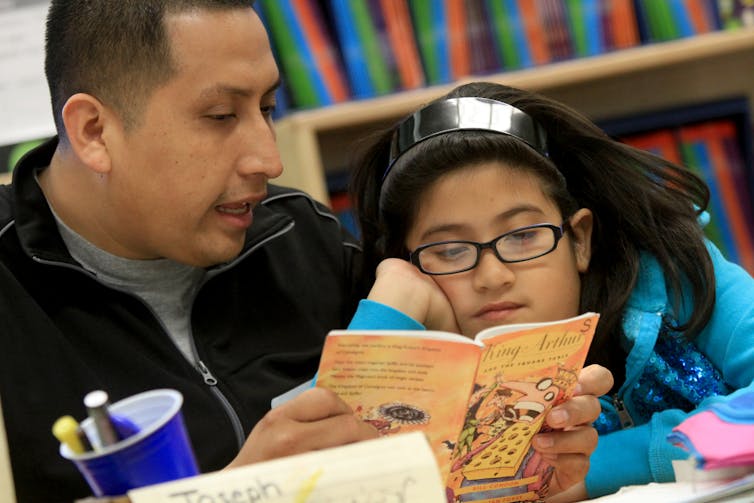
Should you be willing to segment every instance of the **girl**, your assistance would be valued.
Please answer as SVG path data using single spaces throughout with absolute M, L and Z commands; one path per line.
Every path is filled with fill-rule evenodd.
M 587 362 L 605 366 L 614 374 L 615 386 L 601 399 L 602 411 L 595 425 L 601 435 L 586 478 L 572 493 L 591 498 L 616 491 L 621 486 L 673 480 L 671 460 L 688 456 L 666 440 L 667 433 L 690 413 L 746 390 L 754 380 L 754 280 L 741 268 L 729 262 L 704 237 L 699 223 L 710 194 L 702 181 L 684 169 L 648 153 L 617 143 L 579 113 L 541 96 L 497 84 L 477 83 L 463 85 L 418 111 L 375 141 L 355 170 L 352 189 L 365 248 L 366 270 L 377 272 L 368 300 L 362 302 L 351 327 L 395 328 L 418 323 L 432 329 L 453 329 L 470 336 L 483 328 L 499 324 L 555 320 L 592 310 L 602 314 Z

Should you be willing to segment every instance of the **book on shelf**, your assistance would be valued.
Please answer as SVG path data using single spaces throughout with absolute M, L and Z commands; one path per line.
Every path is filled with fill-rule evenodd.
M 529 67 L 533 65 L 533 61 L 521 19 L 516 0 L 486 0 L 486 4 L 492 29 L 493 36 L 501 62 L 501 67 L 506 70 L 510 70 Z
M 707 237 L 716 244 L 725 257 L 754 274 L 754 162 L 752 153 L 750 115 L 746 97 L 734 97 L 727 99 L 672 108 L 602 122 L 601 126 L 611 135 L 628 144 L 649 151 L 672 162 L 687 167 L 703 179 L 710 189 L 710 202 L 707 209 L 711 221 L 703 228 Z
M 551 57 L 551 61 L 559 61 L 573 58 L 574 54 L 571 32 L 568 22 L 568 15 L 564 3 L 560 0 L 539 0 L 538 4 L 542 27 L 545 31 L 549 52 Z
M 604 31 L 605 35 L 603 42 L 607 51 L 624 49 L 638 45 L 640 42 L 640 38 L 633 0 L 601 0 L 602 14 L 604 19 L 603 24 L 606 27 Z
M 447 18 L 445 0 L 408 0 L 409 2 L 411 16 L 417 39 L 417 44 L 428 84 L 432 85 L 448 83 L 452 80 L 448 43 Z
M 548 36 L 547 31 L 543 23 L 544 17 L 542 12 L 543 6 L 541 1 L 536 1 L 518 0 L 517 7 L 520 17 L 517 19 L 522 23 L 526 39 L 532 59 L 533 65 L 543 65 L 553 60 L 548 41 Z
M 381 17 L 377 17 L 378 29 L 386 36 L 389 43 L 388 57 L 392 60 L 392 66 L 399 77 L 401 89 L 413 89 L 424 86 L 427 82 L 418 49 L 410 12 L 408 4 L 404 1 L 386 0 L 378 0 Z M 374 4 L 375 0 L 370 0 L 370 5 Z
M 495 41 L 494 28 L 488 9 L 488 3 L 484 0 L 465 0 L 468 23 L 468 46 L 474 49 L 470 51 L 470 72 L 474 75 L 484 75 L 500 71 L 502 67 L 501 63 L 502 59 Z
M 450 65 L 450 74 L 451 80 L 457 80 L 471 74 L 471 45 L 469 42 L 469 30 L 470 26 L 466 2 L 465 0 L 445 0 L 444 6 L 445 10 L 444 28 L 447 33 L 447 49 Z M 481 50 L 481 47 L 474 47 L 475 50 Z
M 628 48 L 639 44 L 639 34 L 637 26 L 633 0 L 566 0 L 565 5 L 569 29 L 572 37 L 573 56 L 591 56 L 614 50 Z
M 473 339 L 447 332 L 398 330 L 337 330 L 330 332 L 326 338 L 315 385 L 333 390 L 348 403 L 362 419 L 372 424 L 384 435 L 419 431 L 427 435 L 446 485 L 449 502 L 484 498 L 512 498 L 504 501 L 538 501 L 546 494 L 552 469 L 531 446 L 532 437 L 545 427 L 544 420 L 550 409 L 571 396 L 587 354 L 599 317 L 597 313 L 586 313 L 577 317 L 551 322 L 509 325 L 484 329 Z
M 735 147 L 735 129 L 731 121 L 719 120 L 695 125 L 682 127 L 679 132 L 683 152 L 689 152 L 688 165 L 699 170 L 710 188 L 711 196 L 711 205 L 717 216 L 716 220 L 727 257 L 754 274 L 754 228 L 752 224 L 753 217 L 750 195 L 748 191 L 740 153 Z
M 635 4 L 637 11 L 639 25 L 644 42 L 658 42 L 691 36 L 719 29 L 720 25 L 715 0 L 637 0 Z
M 326 29 L 317 3 L 312 0 L 260 0 L 258 11 L 269 33 L 274 52 L 277 56 L 284 76 L 284 80 L 294 106 L 298 108 L 317 107 L 347 100 L 350 95 L 332 37 Z
M 351 86 L 355 98 L 366 98 L 389 93 L 396 88 L 392 73 L 388 69 L 387 62 L 390 57 L 383 52 L 384 48 L 375 25 L 375 11 L 370 12 L 370 7 L 367 0 L 329 0 L 327 4 L 333 19 Z

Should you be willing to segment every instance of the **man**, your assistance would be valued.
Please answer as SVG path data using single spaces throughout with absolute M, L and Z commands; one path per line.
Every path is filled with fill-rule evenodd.
M 59 137 L 30 152 L 16 167 L 12 186 L 0 186 L 0 388 L 18 501 L 69 501 L 92 493 L 72 463 L 60 457 L 50 427 L 61 414 L 84 418 L 83 396 L 94 388 L 107 390 L 112 402 L 148 389 L 167 387 L 179 390 L 184 396 L 183 413 L 202 471 L 376 437 L 376 430 L 357 420 L 345 404 L 326 390 L 314 389 L 268 413 L 271 399 L 314 375 L 324 333 L 346 324 L 352 313 L 358 249 L 327 210 L 299 192 L 266 185 L 282 172 L 271 122 L 279 76 L 264 28 L 247 0 L 52 0 L 47 25 L 46 70 Z

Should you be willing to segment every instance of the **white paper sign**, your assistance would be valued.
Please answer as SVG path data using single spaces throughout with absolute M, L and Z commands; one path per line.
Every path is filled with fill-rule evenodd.
M 28 140 L 53 136 L 55 132 L 48 89 L 44 73 L 44 42 L 46 17 L 49 1 L 4 3 L 0 0 L 0 118 L 0 146 L 18 143 Z
M 444 487 L 433 453 L 424 435 L 418 432 L 388 436 L 374 440 L 279 459 L 133 490 L 128 493 L 132 503 L 252 503 L 407 503 L 442 503 L 446 501 Z

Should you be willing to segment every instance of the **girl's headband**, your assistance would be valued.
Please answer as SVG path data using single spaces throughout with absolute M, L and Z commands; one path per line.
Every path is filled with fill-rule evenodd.
M 462 130 L 490 131 L 511 136 L 524 142 L 544 157 L 548 157 L 546 132 L 533 118 L 521 110 L 509 104 L 491 99 L 476 97 L 460 97 L 447 99 L 430 104 L 417 111 L 401 123 L 392 138 L 389 163 L 382 179 L 382 187 L 384 188 L 396 162 L 405 152 L 426 139 L 447 133 Z

